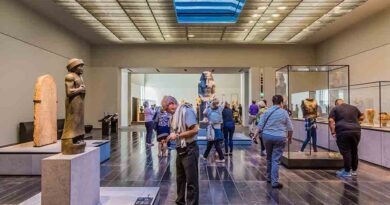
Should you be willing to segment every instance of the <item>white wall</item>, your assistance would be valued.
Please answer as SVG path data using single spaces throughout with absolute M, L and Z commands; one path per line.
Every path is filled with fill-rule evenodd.
M 153 100 L 160 104 L 161 100 L 164 95 L 171 95 L 176 97 L 178 101 L 184 100 L 193 104 L 194 106 L 196 103 L 196 99 L 198 95 L 198 85 L 200 74 L 145 74 L 145 99 Z M 224 100 L 231 102 L 233 95 L 237 97 L 238 103 L 240 100 L 240 74 L 215 74 L 213 75 L 216 85 L 216 95 L 221 101 L 224 94 Z
M 352 84 L 383 80 L 390 80 L 390 19 L 390 7 L 357 24 L 327 40 L 318 45 L 316 49 L 317 63 L 320 64 L 345 64 L 350 65 L 351 82 Z
M 68 59 L 74 57 L 83 58 L 87 64 L 85 72 L 85 78 L 87 89 L 89 89 L 89 45 L 68 32 L 35 13 L 21 4 L 17 1 L 9 0 L 2 0 L 0 3 L 0 73 L 0 89 L 2 97 L 0 104 L 1 115 L 0 116 L 0 128 L 1 132 L 0 145 L 12 144 L 18 142 L 17 129 L 19 122 L 29 121 L 33 121 L 33 99 L 35 82 L 38 76 L 46 74 L 51 74 L 55 79 L 57 85 L 58 107 L 58 118 L 64 118 L 64 103 L 65 99 L 64 82 L 64 77 L 67 72 L 66 67 Z

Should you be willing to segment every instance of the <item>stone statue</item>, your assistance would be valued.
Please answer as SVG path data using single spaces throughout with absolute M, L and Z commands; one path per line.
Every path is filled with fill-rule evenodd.
M 57 95 L 56 84 L 53 77 L 50 75 L 43 75 L 38 78 L 35 85 L 34 104 L 34 132 L 33 136 L 34 142 L 34 146 L 38 147 L 58 142 L 57 141 Z
M 84 101 L 86 90 L 82 77 L 84 64 L 83 60 L 74 58 L 74 59 L 69 60 L 67 67 L 69 73 L 65 76 L 66 99 L 65 106 L 66 110 L 66 114 L 64 127 L 62 137 L 62 153 L 66 155 L 72 154 L 76 154 L 84 152 L 86 144 L 84 141 L 85 130 L 84 127 Z
M 215 88 L 215 83 L 212 74 L 212 72 L 206 71 L 202 73 L 200 80 L 198 84 L 198 94 L 201 100 L 200 107 L 199 112 L 200 110 L 199 116 L 199 120 L 203 121 L 204 115 L 203 117 L 203 112 L 207 105 L 211 100 L 215 98 L 215 93 L 216 95 Z

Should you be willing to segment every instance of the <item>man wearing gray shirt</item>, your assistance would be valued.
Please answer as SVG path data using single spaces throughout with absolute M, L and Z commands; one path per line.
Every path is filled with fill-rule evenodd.
M 174 114 L 171 125 L 172 133 L 168 136 L 168 140 L 176 140 L 176 151 L 177 149 L 176 168 L 177 194 L 176 204 L 183 205 L 187 204 L 190 205 L 195 205 L 199 204 L 198 163 L 199 150 L 196 142 L 196 138 L 199 128 L 197 123 L 196 114 L 191 105 L 185 104 L 178 106 L 177 100 L 173 96 L 168 96 L 163 99 L 162 105 L 166 107 L 167 112 Z

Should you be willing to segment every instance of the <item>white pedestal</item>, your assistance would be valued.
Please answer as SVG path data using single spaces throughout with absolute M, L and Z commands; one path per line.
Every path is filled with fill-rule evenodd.
M 84 153 L 73 155 L 67 155 L 59 154 L 46 158 L 42 160 L 42 205 L 96 205 L 99 203 L 100 193 L 100 157 L 99 148 L 89 148 L 87 147 Z

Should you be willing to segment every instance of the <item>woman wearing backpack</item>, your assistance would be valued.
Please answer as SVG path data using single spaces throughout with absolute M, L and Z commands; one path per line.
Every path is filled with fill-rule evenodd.
M 222 162 L 221 163 L 225 161 L 224 156 L 222 150 L 220 146 L 220 142 L 223 140 L 222 127 L 222 113 L 223 107 L 219 105 L 219 100 L 216 98 L 214 98 L 211 103 L 211 105 L 202 113 L 207 117 L 209 125 L 208 125 L 207 131 L 208 129 L 207 136 L 208 141 L 206 150 L 201 159 L 206 160 L 211 149 L 214 145 L 219 157 L 220 158 L 214 161 L 218 162 Z

